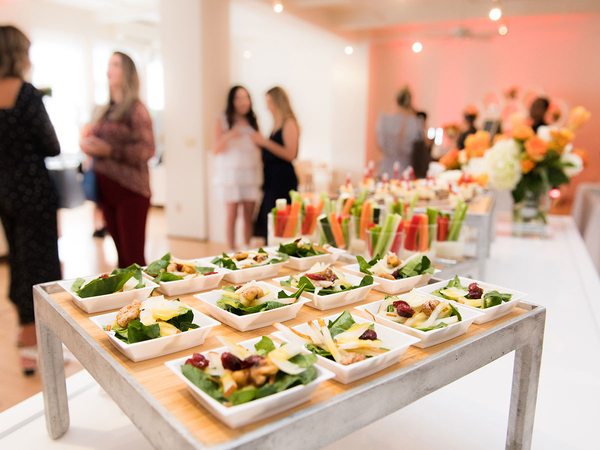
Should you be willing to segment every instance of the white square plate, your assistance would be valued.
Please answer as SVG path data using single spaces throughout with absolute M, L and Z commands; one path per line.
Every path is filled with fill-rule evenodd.
M 288 268 L 299 271 L 308 271 L 315 263 L 334 264 L 342 254 L 346 253 L 346 251 L 335 247 L 327 246 L 326 250 L 330 253 L 326 254 L 302 258 L 294 257 L 289 257 L 288 264 Z M 276 256 L 279 246 L 274 246 L 263 249 L 271 254 Z
M 411 291 L 413 288 L 426 285 L 432 277 L 432 274 L 426 274 L 398 280 L 389 280 L 373 275 L 374 280 L 380 285 L 374 289 L 376 290 L 390 295 L 394 295 Z M 345 271 L 359 276 L 364 277 L 364 273 L 360 272 L 360 268 L 359 264 L 354 264 L 345 266 L 340 268 Z M 435 273 L 440 272 L 440 270 L 436 268 Z
M 462 321 L 449 325 L 446 327 L 426 332 L 421 331 L 398 323 L 386 318 L 376 315 L 380 305 L 384 300 L 380 300 L 368 304 L 359 306 L 354 308 L 365 312 L 368 311 L 372 313 L 375 318 L 376 322 L 420 339 L 420 342 L 413 344 L 419 348 L 425 348 L 445 342 L 464 334 L 477 317 L 481 317 L 483 314 L 472 308 L 466 308 L 458 304 L 454 304 L 461 314 Z M 401 300 L 406 298 L 408 293 L 397 297 Z
M 210 314 L 222 322 L 238 330 L 243 332 L 271 325 L 275 322 L 283 322 L 295 318 L 302 305 L 309 302 L 309 300 L 301 296 L 295 303 L 282 307 L 267 311 L 241 316 L 236 315 L 219 307 L 216 302 L 222 297 L 221 289 L 195 295 L 195 297 L 202 301 Z M 289 296 L 292 292 L 283 289 L 264 282 L 258 282 L 259 285 L 270 290 L 276 297 L 280 291 L 285 291 Z
M 203 260 L 189 260 L 193 262 L 201 263 L 203 267 L 214 267 L 216 274 L 205 276 L 196 277 L 191 279 L 165 282 L 159 282 L 158 292 L 159 292 L 167 296 L 177 296 L 206 290 L 215 289 L 219 284 L 225 275 L 231 271 L 228 269 L 218 267 Z M 144 272 L 142 272 L 145 278 L 152 280 L 152 277 Z
M 459 277 L 460 281 L 463 286 L 467 286 L 472 283 L 476 283 L 487 288 L 488 287 L 502 293 L 512 294 L 511 300 L 490 308 L 482 309 L 462 304 L 452 300 L 447 300 L 466 308 L 471 309 L 483 313 L 481 317 L 476 318 L 474 323 L 479 324 L 488 322 L 504 316 L 512 312 L 520 300 L 528 295 L 518 291 L 497 286 L 484 282 L 464 277 Z M 430 293 L 446 286 L 451 280 L 449 279 L 444 281 L 424 286 L 417 289 L 419 292 Z M 436 298 L 440 299 L 440 297 L 434 296 Z
M 164 363 L 167 367 L 185 383 L 193 397 L 206 409 L 231 428 L 237 428 L 258 421 L 294 407 L 309 400 L 314 392 L 321 383 L 334 377 L 333 373 L 315 364 L 318 376 L 315 380 L 306 385 L 296 386 L 278 393 L 242 404 L 229 407 L 223 405 L 202 391 L 182 374 L 181 367 L 191 355 L 186 357 Z M 261 337 L 237 343 L 254 353 L 254 344 L 263 338 Z M 211 351 L 220 354 L 227 351 L 226 346 Z M 202 352 L 206 357 L 209 352 Z M 280 346 L 275 342 L 276 347 Z
M 225 280 L 234 284 L 239 285 L 250 281 L 276 277 L 282 266 L 288 263 L 288 260 L 280 263 L 272 264 L 244 269 L 236 270 L 228 270 L 224 277 Z M 212 264 L 211 262 L 216 256 L 199 259 L 198 262 Z
M 110 341 L 117 349 L 131 360 L 137 362 L 166 355 L 172 353 L 180 351 L 203 344 L 206 337 L 214 326 L 221 325 L 219 322 L 190 307 L 194 314 L 193 323 L 200 327 L 169 336 L 161 337 L 131 344 L 128 344 L 115 337 L 114 331 L 107 331 L 106 333 Z M 96 316 L 90 318 L 95 324 L 101 328 L 113 323 L 116 318 L 117 312 Z
M 360 288 L 323 296 L 305 292 L 301 295 L 308 298 L 312 301 L 306 305 L 319 310 L 326 310 L 348 305 L 356 302 L 363 301 L 372 289 L 380 283 L 375 282 L 371 285 Z M 355 286 L 359 285 L 362 279 L 363 278 L 355 276 L 346 273 L 345 278 Z M 284 277 L 274 278 L 273 281 L 280 283 L 289 279 L 289 276 Z M 298 288 L 285 286 L 286 289 L 296 292 Z
M 368 376 L 385 369 L 399 361 L 401 357 L 410 345 L 415 345 L 419 340 L 418 338 L 405 334 L 385 326 L 375 323 L 374 327 L 378 337 L 390 351 L 368 359 L 349 365 L 344 365 L 318 355 L 318 364 L 335 373 L 335 380 L 343 384 L 347 384 Z M 293 329 L 304 334 L 308 334 L 309 327 L 307 323 L 293 327 Z M 374 322 L 353 315 L 354 322 L 361 324 Z M 340 316 L 340 314 L 336 314 L 323 319 L 327 324 Z M 276 332 L 272 335 L 281 340 L 286 340 L 281 332 Z M 303 346 L 304 353 L 308 354 L 312 353 Z
M 84 311 L 89 314 L 122 308 L 122 307 L 132 303 L 134 299 L 142 302 L 147 299 L 158 285 L 143 277 L 145 285 L 143 288 L 99 296 L 85 298 L 81 298 L 74 293 L 70 288 L 76 280 L 63 280 L 58 282 L 59 286 L 69 293 L 73 298 L 75 304 Z M 94 279 L 98 278 L 99 275 L 84 278 L 86 283 Z

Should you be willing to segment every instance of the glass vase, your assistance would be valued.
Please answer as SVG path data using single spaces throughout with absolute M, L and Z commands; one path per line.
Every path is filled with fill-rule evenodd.
M 513 235 L 524 237 L 547 237 L 549 229 L 548 222 L 548 218 L 551 204 L 549 194 L 548 196 L 549 189 L 545 188 L 538 192 L 526 191 L 523 201 L 513 204 Z

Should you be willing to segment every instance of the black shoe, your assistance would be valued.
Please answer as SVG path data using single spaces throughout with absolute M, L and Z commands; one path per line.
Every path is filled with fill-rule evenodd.
M 93 234 L 93 238 L 104 238 L 106 235 L 106 227 L 103 228 L 98 230 L 96 230 Z

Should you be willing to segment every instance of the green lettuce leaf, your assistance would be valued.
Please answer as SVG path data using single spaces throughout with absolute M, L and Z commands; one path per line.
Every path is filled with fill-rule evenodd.
M 166 321 L 168 323 L 174 326 L 183 332 L 184 332 L 190 329 L 196 329 L 200 327 L 193 323 L 194 315 L 192 310 L 188 309 L 187 311 Z
M 220 402 L 224 402 L 226 401 L 220 388 L 218 383 L 208 378 L 210 376 L 205 372 L 197 368 L 190 364 L 186 364 L 181 367 L 182 374 L 192 382 L 196 386 L 211 397 Z
M 299 247 L 296 241 L 288 244 L 280 244 L 279 248 L 277 251 L 278 254 L 301 258 L 316 256 L 321 255 L 326 253 L 316 250 L 312 243 L 305 244 Z
M 158 274 L 153 280 L 154 283 L 167 282 L 178 281 L 183 280 L 183 278 L 174 274 L 167 272 L 163 271 Z
M 201 274 L 204 275 L 215 271 L 215 268 L 213 267 L 202 267 L 196 266 L 193 268 L 197 271 L 196 272 Z
M 485 294 L 483 300 L 483 309 L 488 308 L 502 304 L 504 302 L 508 302 L 512 298 L 512 294 L 504 294 L 500 293 L 496 290 L 494 290 Z
M 157 276 L 161 271 L 165 271 L 171 260 L 171 253 L 167 253 L 160 259 L 151 263 L 146 269 L 146 273 L 152 276 Z
M 115 336 L 120 339 L 129 344 L 154 339 L 160 337 L 160 329 L 157 323 L 152 324 L 147 326 L 143 324 L 138 320 L 134 320 L 128 324 L 126 331 L 115 331 Z
M 431 262 L 427 256 L 423 255 L 423 256 L 415 258 L 408 262 L 399 272 L 399 277 L 400 279 L 423 275 L 426 274 L 432 274 L 435 272 L 435 268 L 431 264 Z
M 134 276 L 135 272 L 122 272 L 105 278 L 98 278 L 91 281 L 86 285 L 74 292 L 81 298 L 86 298 L 110 294 L 114 293 L 122 289 L 127 281 Z
M 262 340 L 257 343 L 254 346 L 256 350 L 256 354 L 257 354 L 265 358 L 267 354 L 274 350 L 275 350 L 275 346 L 273 342 L 270 338 L 266 336 L 262 336 Z
M 342 314 L 333 321 L 334 322 L 330 321 L 328 325 L 327 325 L 332 337 L 333 338 L 339 334 L 346 331 L 350 328 L 356 323 L 348 310 L 345 310 Z

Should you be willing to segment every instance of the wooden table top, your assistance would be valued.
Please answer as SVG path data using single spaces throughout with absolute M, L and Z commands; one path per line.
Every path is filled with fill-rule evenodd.
M 270 326 L 246 332 L 240 332 L 223 324 L 212 329 L 203 345 L 191 348 L 184 351 L 136 363 L 131 361 L 113 347 L 105 332 L 95 325 L 89 318 L 97 314 L 89 315 L 75 306 L 70 295 L 66 291 L 50 295 L 67 313 L 128 371 L 177 419 L 204 445 L 209 446 L 223 443 L 269 423 L 276 421 L 297 411 L 322 402 L 334 396 L 345 392 L 372 380 L 421 360 L 454 344 L 460 342 L 520 315 L 527 311 L 516 307 L 512 313 L 501 318 L 481 325 L 472 324 L 465 335 L 441 344 L 424 349 L 409 347 L 398 363 L 376 374 L 346 385 L 330 380 L 323 382 L 313 395 L 311 401 L 274 416 L 234 430 L 222 423 L 192 397 L 185 384 L 174 375 L 163 363 L 199 352 L 222 347 L 216 336 L 225 336 L 235 342 L 239 342 L 275 332 L 275 328 Z M 385 294 L 372 290 L 365 301 L 325 311 L 303 306 L 295 319 L 285 322 L 286 326 L 294 326 L 315 319 L 341 313 L 348 308 L 353 315 L 372 320 L 369 315 L 352 308 L 356 306 L 382 299 Z M 178 297 L 187 305 L 209 315 L 202 302 L 190 294 Z M 279 276 L 289 275 L 297 272 L 284 268 L 280 271 Z M 272 284 L 278 285 L 270 280 L 262 280 Z M 224 281 L 221 286 L 232 285 Z M 343 267 L 344 263 L 336 266 Z

